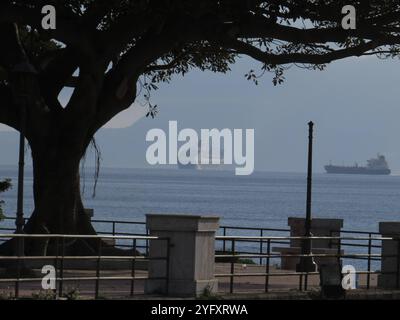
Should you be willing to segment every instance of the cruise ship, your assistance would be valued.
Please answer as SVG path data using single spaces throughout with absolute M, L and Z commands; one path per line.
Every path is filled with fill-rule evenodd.
M 197 159 L 192 159 L 191 163 L 186 164 L 182 164 L 179 160 L 179 156 L 178 159 L 178 168 L 181 169 L 199 170 L 208 169 L 218 169 L 218 167 L 220 167 L 224 165 L 224 151 L 223 147 L 220 152 L 220 156 L 215 158 L 212 157 L 212 153 L 210 148 L 208 154 L 202 151 L 201 146 L 201 141 L 199 141 L 198 144 L 198 155 Z

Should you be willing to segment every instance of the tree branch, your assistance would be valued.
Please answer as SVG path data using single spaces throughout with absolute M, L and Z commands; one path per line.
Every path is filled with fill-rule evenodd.
M 0 50 L 0 65 L 4 67 L 10 73 L 15 65 L 25 59 L 25 53 L 21 51 L 21 46 L 20 41 L 18 35 L 18 31 L 15 24 L 9 23 L 0 23 L 0 38 L 2 42 L 3 49 Z
M 164 54 L 168 53 L 175 47 L 179 45 L 179 38 L 176 33 L 175 26 L 171 26 L 171 28 L 158 35 L 149 35 L 140 41 L 123 56 L 116 66 L 108 73 L 99 99 L 98 110 L 92 131 L 95 132 L 110 120 L 117 114 L 131 105 L 136 98 L 136 84 L 140 74 L 146 71 L 146 67 Z
M 29 25 L 35 28 L 48 37 L 48 39 L 54 38 L 64 43 L 74 45 L 84 45 L 83 35 L 86 33 L 79 26 L 79 21 L 76 19 L 71 22 L 71 16 L 63 17 L 62 14 L 58 13 L 57 18 L 57 28 L 54 30 L 42 30 L 41 23 L 43 16 L 41 13 L 41 6 L 38 5 L 33 8 L 20 7 L 16 5 L 0 4 L 0 22 L 9 23 L 16 23 L 22 25 Z
M 187 54 L 183 53 L 177 56 L 177 57 L 170 62 L 166 64 L 164 64 L 158 65 L 160 64 L 151 65 L 145 68 L 144 73 L 155 71 L 168 70 L 174 68 L 182 59 L 182 58 Z
M 225 47 L 236 50 L 238 54 L 245 54 L 263 63 L 274 65 L 278 65 L 294 63 L 315 64 L 325 64 L 337 60 L 353 56 L 361 56 L 369 51 L 377 48 L 381 46 L 391 44 L 381 40 L 375 40 L 352 47 L 327 52 L 329 53 L 318 54 L 300 53 L 278 54 L 273 54 L 265 52 L 247 43 L 233 39 L 224 39 L 217 42 Z
M 60 111 L 62 108 L 57 99 L 60 92 L 68 83 L 74 71 L 78 68 L 80 56 L 74 49 L 68 48 L 59 49 L 57 53 L 43 66 L 43 70 L 40 75 L 40 81 L 42 90 L 42 94 L 48 105 L 53 111 Z

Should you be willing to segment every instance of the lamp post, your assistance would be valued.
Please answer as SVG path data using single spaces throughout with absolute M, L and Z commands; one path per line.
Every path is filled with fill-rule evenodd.
M 312 171 L 313 133 L 313 128 L 314 124 L 311 120 L 308 124 L 309 129 L 308 144 L 308 158 L 307 181 L 307 192 L 306 209 L 305 232 L 305 236 L 307 239 L 302 240 L 302 255 L 310 255 L 311 253 L 312 243 L 310 237 L 312 236 L 311 231 L 311 226 L 312 218 L 311 209 L 312 187 Z M 298 272 L 314 272 L 316 269 L 316 265 L 312 256 L 302 256 L 299 263 L 296 267 Z
M 23 233 L 24 224 L 25 224 L 23 209 L 24 183 L 24 169 L 25 147 L 26 120 L 27 116 L 27 107 L 33 102 L 35 102 L 37 86 L 37 72 L 33 65 L 26 60 L 16 65 L 12 72 L 12 79 L 11 83 L 13 96 L 15 104 L 19 107 L 20 126 L 19 151 L 18 176 L 17 207 L 16 218 L 16 233 Z

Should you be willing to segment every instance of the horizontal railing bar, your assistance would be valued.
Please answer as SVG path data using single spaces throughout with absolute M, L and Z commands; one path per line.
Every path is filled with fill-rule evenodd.
M 221 229 L 232 230 L 247 230 L 262 231 L 260 230 L 267 231 L 273 231 L 288 232 L 291 230 L 289 229 L 272 228 L 268 228 L 250 227 L 246 227 L 228 226 L 222 226 L 218 227 Z
M 290 239 L 287 239 L 287 241 L 273 241 L 271 238 L 271 244 L 290 244 Z M 250 243 L 255 243 L 259 244 L 263 239 L 258 239 L 258 238 L 256 239 L 250 239 L 245 241 L 245 242 Z M 222 241 L 227 241 L 229 240 L 221 239 L 217 239 L 215 240 Z M 227 236 L 227 237 L 231 237 L 231 236 Z M 266 241 L 264 241 L 265 243 L 266 245 Z M 236 237 L 234 236 L 232 236 L 232 237 Z M 219 237 L 218 235 L 217 238 Z M 222 235 L 221 237 L 223 237 Z M 268 236 L 267 238 L 269 238 Z
M 294 258 L 299 257 L 329 257 L 352 258 L 392 258 L 397 257 L 397 255 L 365 254 L 340 254 L 342 255 L 334 254 L 280 254 L 275 254 L 230 254 L 219 254 L 215 255 L 215 258 L 271 258 L 290 257 Z M 56 259 L 73 260 L 80 260 L 91 259 L 95 260 L 99 259 L 106 260 L 160 260 L 168 259 L 165 257 L 159 257 L 137 256 L 92 256 L 64 256 L 58 255 L 60 256 L 0 256 L 0 260 L 18 260 L 16 259 L 25 260 L 52 260 Z
M 370 259 L 372 261 L 381 261 L 381 257 L 357 257 L 346 255 L 344 255 L 339 257 L 353 260 L 366 260 Z M 252 256 L 248 256 L 248 258 L 268 258 L 268 256 L 256 256 L 250 255 Z M 230 258 L 237 257 L 235 258 L 240 258 L 240 255 L 236 255 L 234 256 L 229 256 Z M 284 257 L 286 256 L 278 255 L 280 256 L 270 257 L 271 258 L 277 258 Z M 287 257 L 291 257 L 296 258 L 296 256 L 291 255 Z M 216 258 L 221 258 L 221 256 L 216 256 Z M 225 263 L 222 261 L 220 261 L 220 263 Z M 391 256 L 394 257 L 398 257 L 396 256 Z M 240 263 L 240 260 L 239 262 L 236 263 Z M 226 262 L 227 263 L 230 261 Z
M 363 247 L 367 248 L 370 246 L 367 244 L 360 244 L 354 243 L 356 244 L 348 243 L 341 243 L 341 247 L 347 246 L 348 247 Z M 262 241 L 258 240 L 250 240 L 246 241 L 244 240 L 240 242 L 253 243 L 261 244 L 259 243 Z M 269 243 L 274 244 L 289 244 L 289 242 L 272 241 Z M 383 247 L 380 245 L 372 245 L 369 247 L 373 248 L 377 248 L 378 249 Z M 334 244 L 334 247 L 328 248 L 325 249 L 336 249 L 338 245 Z M 264 241 L 263 242 L 266 246 L 267 242 L 268 241 Z M 219 241 L 223 241 L 225 240 L 216 239 Z M 224 249 L 222 248 L 221 248 L 222 251 Z M 287 247 L 283 247 L 281 248 L 285 248 Z M 216 249 L 219 250 L 221 250 L 220 249 Z
M 259 239 L 257 240 L 266 240 L 264 241 L 271 240 L 305 240 L 309 239 L 313 240 L 373 240 L 377 241 L 382 240 L 400 240 L 400 238 L 392 237 L 354 237 L 342 237 L 334 236 L 336 237 L 324 236 L 314 236 L 310 237 L 300 236 L 289 237 L 279 236 L 226 236 L 216 236 L 215 239 L 219 241 L 228 240 L 242 241 Z
M 293 237 L 273 236 L 217 236 L 214 238 L 218 241 L 229 240 L 242 241 L 255 240 L 259 240 L 258 242 L 264 240 L 265 242 L 269 240 L 304 240 L 308 239 L 321 240 L 368 240 L 376 241 L 393 240 L 400 240 L 400 238 L 392 237 L 344 237 L 314 236 L 310 237 L 300 236 Z M 134 236 L 112 235 L 82 235 L 60 234 L 0 234 L 0 238 L 64 238 L 79 239 L 77 238 L 86 239 L 127 239 L 150 240 L 166 240 L 169 238 L 164 238 L 153 236 Z
M 369 248 L 367 247 L 376 248 L 382 248 L 382 246 L 380 245 L 373 245 L 369 246 L 368 244 L 355 244 L 347 243 L 343 243 L 342 242 L 341 247 L 345 246 L 360 247 L 364 247 Z
M 348 233 L 361 234 L 365 234 L 378 235 L 381 233 L 377 232 L 363 231 L 347 230 L 340 230 L 340 233 Z
M 290 257 L 294 258 L 299 257 L 334 257 L 338 258 L 338 257 L 342 258 L 365 257 L 386 258 L 390 258 L 397 257 L 397 255 L 392 255 L 370 254 L 372 255 L 364 254 L 340 254 L 342 255 L 334 254 L 268 254 L 270 255 L 264 254 L 236 254 L 232 255 L 215 255 L 215 258 L 268 258 Z
M 234 230 L 242 230 L 265 231 L 271 231 L 288 232 L 291 230 L 287 228 L 277 228 L 255 227 L 244 227 L 234 226 L 222 225 L 219 229 Z M 145 221 L 120 220 L 118 220 L 96 219 L 90 220 L 94 223 L 117 224 L 131 224 L 146 225 Z M 340 230 L 341 233 L 366 234 L 377 235 L 381 234 L 379 232 L 373 231 L 348 230 Z M 15 220 L 15 217 L 6 216 L 3 220 Z M 24 218 L 25 222 L 30 218 Z
M 164 280 L 167 278 L 163 277 L 150 277 L 152 278 L 141 276 L 143 277 L 135 277 L 125 276 L 117 277 L 119 276 L 111 277 L 112 276 L 106 277 L 98 277 L 92 276 L 94 277 L 67 277 L 59 278 L 61 277 L 54 278 L 54 280 L 59 281 L 82 281 L 103 280 L 145 280 L 149 279 L 160 280 Z M 31 282 L 42 281 L 42 278 L 11 278 L 7 279 L 0 279 L 0 282 Z
M 146 236 L 135 236 L 101 235 L 82 235 L 48 234 L 0 234 L 0 238 L 55 238 L 88 239 L 125 239 L 130 240 L 128 239 L 147 240 L 166 240 L 169 239 L 164 237 Z
M 128 244 L 116 244 L 115 247 L 120 248 L 133 248 L 133 246 Z M 145 245 L 137 245 L 136 248 L 139 249 L 145 249 L 148 247 Z
M 16 259 L 23 260 L 52 260 L 56 259 L 63 260 L 61 259 L 68 260 L 90 260 L 88 259 L 98 260 L 99 258 L 103 260 L 166 260 L 166 257 L 158 257 L 136 256 L 64 256 L 58 255 L 60 256 L 0 256 L 0 260 L 18 260 Z
M 331 237 L 325 236 L 317 237 L 319 236 L 305 237 L 287 237 L 245 236 L 216 236 L 215 240 L 219 241 L 228 240 L 242 241 L 255 240 L 263 240 L 266 242 L 269 240 L 305 240 L 309 239 L 314 240 L 373 240 L 377 241 L 392 240 L 400 240 L 400 238 L 390 237 L 371 238 L 367 237 Z M 151 236 L 137 236 L 103 235 L 86 235 L 54 234 L 0 234 L 0 238 L 59 238 L 82 239 L 128 239 L 149 240 L 165 240 L 168 238 L 162 238 Z
M 136 236 L 148 236 L 144 233 L 137 233 L 121 232 L 115 232 L 113 235 Z M 107 232 L 97 231 L 97 234 L 105 234 L 107 235 L 111 233 Z
M 311 275 L 319 275 L 319 273 L 317 272 L 308 272 L 310 273 L 304 272 L 297 272 L 268 273 L 264 273 L 260 272 L 262 273 L 229 273 L 215 274 L 215 277 L 245 277 L 252 276 L 250 277 L 256 276 L 260 276 L 258 277 L 265 276 L 271 276 L 275 277 L 290 276 Z M 371 272 L 365 271 L 356 271 L 355 274 L 382 274 L 382 272 L 378 271 L 369 271 Z M 384 274 L 390 274 L 388 273 L 384 272 L 386 273 Z
M 232 273 L 215 274 L 215 277 L 230 277 L 234 276 L 235 277 L 254 276 L 291 276 L 310 275 L 319 275 L 319 273 L 317 272 L 308 272 L 310 273 L 303 272 L 299 272 L 297 273 L 293 272 L 290 272 L 286 273 Z
M 113 224 L 111 223 L 122 224 L 137 224 L 144 225 L 147 223 L 143 221 L 138 221 L 120 220 L 106 220 L 92 219 L 91 222 L 98 223 L 108 223 Z

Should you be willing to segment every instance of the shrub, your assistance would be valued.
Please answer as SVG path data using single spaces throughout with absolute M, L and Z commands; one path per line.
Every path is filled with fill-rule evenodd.
M 0 193 L 4 192 L 11 188 L 11 180 L 9 179 L 5 179 L 7 180 L 0 181 Z M 4 203 L 4 201 L 2 200 L 0 200 L 0 221 L 4 219 L 4 216 L 2 206 Z

